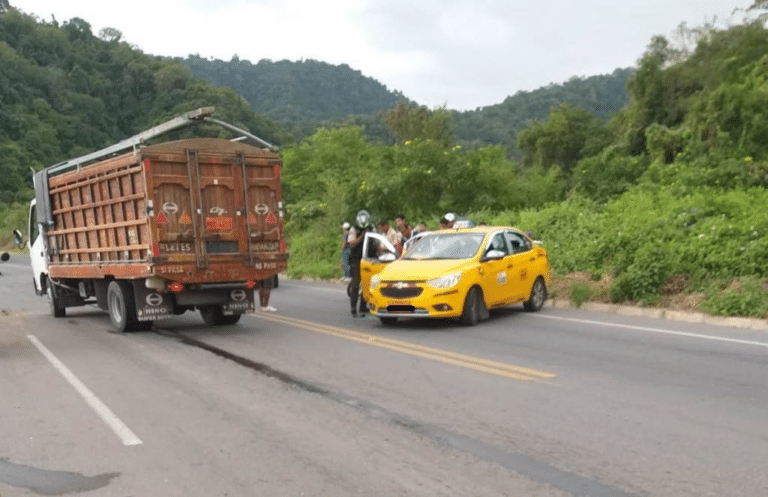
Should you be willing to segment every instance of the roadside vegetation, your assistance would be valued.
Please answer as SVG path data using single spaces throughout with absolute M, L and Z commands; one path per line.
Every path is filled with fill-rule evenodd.
M 341 124 L 327 124 L 302 139 L 251 108 L 236 92 L 195 79 L 181 61 L 149 57 L 127 45 L 116 30 L 105 30 L 95 37 L 84 20 L 48 24 L 10 9 L 0 13 L 0 239 L 0 248 L 11 248 L 11 229 L 26 227 L 26 200 L 32 196 L 30 171 L 99 148 L 188 110 L 214 104 L 222 119 L 239 124 L 283 147 L 285 220 L 290 254 L 289 277 L 340 278 L 340 227 L 364 207 L 378 220 L 404 213 L 411 225 L 423 220 L 432 229 L 444 213 L 453 212 L 478 222 L 516 226 L 531 231 L 549 249 L 554 278 L 552 295 L 579 305 L 591 301 L 667 306 L 716 314 L 768 317 L 768 118 L 768 31 L 761 20 L 720 30 L 707 27 L 687 32 L 698 41 L 689 51 L 656 36 L 630 75 L 624 72 L 628 103 L 609 118 L 571 100 L 552 101 L 547 116 L 510 127 L 508 137 L 491 146 L 484 137 L 488 130 L 478 125 L 475 139 L 466 123 L 481 113 L 461 117 L 443 108 L 429 109 L 404 100 L 380 113 Z
M 285 152 L 285 176 L 291 238 L 291 276 L 338 277 L 340 225 L 362 207 L 389 220 L 402 211 L 412 223 L 424 221 L 434 229 L 441 214 L 454 211 L 478 222 L 516 226 L 534 232 L 550 252 L 555 281 L 553 295 L 578 305 L 588 301 L 661 305 L 722 315 L 768 317 L 768 124 L 763 111 L 768 105 L 768 30 L 759 22 L 719 31 L 703 30 L 695 50 L 685 54 L 661 37 L 653 39 L 628 85 L 631 102 L 607 123 L 581 109 L 565 104 L 554 109 L 546 121 L 536 122 L 517 135 L 520 161 L 511 161 L 505 149 L 496 147 L 460 148 L 450 136 L 450 116 L 442 109 L 430 110 L 401 104 L 381 116 L 397 139 L 393 147 L 368 143 L 359 128 L 324 129 Z

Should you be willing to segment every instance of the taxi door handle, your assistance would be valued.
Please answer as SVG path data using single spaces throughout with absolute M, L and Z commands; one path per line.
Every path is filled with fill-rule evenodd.
M 537 259 L 535 257 L 531 257 L 530 260 L 530 261 L 534 261 Z
M 509 264 L 507 267 L 507 269 L 509 269 L 513 268 L 513 264 Z
M 369 268 L 363 268 L 363 270 L 367 272 L 371 272 L 371 269 Z

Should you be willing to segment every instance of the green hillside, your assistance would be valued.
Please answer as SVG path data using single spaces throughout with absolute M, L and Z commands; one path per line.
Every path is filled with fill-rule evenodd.
M 297 140 L 305 138 L 324 126 L 352 123 L 362 125 L 368 137 L 391 143 L 391 137 L 377 118 L 378 114 L 391 108 L 401 100 L 417 106 L 400 92 L 392 90 L 344 64 L 336 66 L 313 60 L 295 62 L 263 60 L 254 63 L 234 57 L 231 61 L 209 60 L 196 56 L 190 56 L 182 61 L 194 75 L 219 86 L 231 88 L 246 99 L 255 111 L 262 113 L 280 124 Z M 536 120 L 546 120 L 550 111 L 564 103 L 586 110 L 602 120 L 607 120 L 630 101 L 626 86 L 633 69 L 618 69 L 611 74 L 586 77 L 575 77 L 562 84 L 554 84 L 529 92 L 518 92 L 498 104 L 463 112 L 451 111 L 451 122 L 456 143 L 466 148 L 490 145 L 502 145 L 517 157 L 517 134 Z
M 219 86 L 231 88 L 247 100 L 253 109 L 279 123 L 298 140 L 310 135 L 320 127 L 329 123 L 344 121 L 353 116 L 372 116 L 395 105 L 398 101 L 406 99 L 401 93 L 389 90 L 376 80 L 367 77 L 345 64 L 337 66 L 314 60 L 304 60 L 299 62 L 262 60 L 255 63 L 235 57 L 229 61 L 209 60 L 196 56 L 190 56 L 182 61 L 195 76 Z

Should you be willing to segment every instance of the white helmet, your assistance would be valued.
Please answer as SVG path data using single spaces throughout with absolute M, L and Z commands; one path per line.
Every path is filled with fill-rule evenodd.
M 362 210 L 357 213 L 356 218 L 356 223 L 358 227 L 362 228 L 366 228 L 370 226 L 371 218 L 367 210 Z

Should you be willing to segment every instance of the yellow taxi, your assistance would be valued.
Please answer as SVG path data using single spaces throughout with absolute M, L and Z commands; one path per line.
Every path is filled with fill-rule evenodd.
M 541 244 L 530 239 L 526 234 L 514 227 L 481 226 L 467 229 L 449 229 L 426 233 L 409 243 L 402 256 L 397 259 L 395 248 L 381 235 L 368 233 L 364 242 L 364 257 L 361 263 L 361 283 L 363 295 L 372 315 L 379 317 L 384 324 L 391 324 L 401 317 L 457 318 L 470 327 L 488 316 L 488 309 L 521 303 L 527 311 L 539 311 L 546 300 L 550 276 L 547 250 Z

